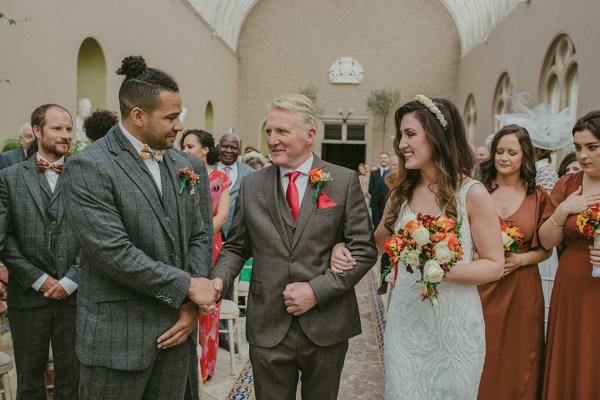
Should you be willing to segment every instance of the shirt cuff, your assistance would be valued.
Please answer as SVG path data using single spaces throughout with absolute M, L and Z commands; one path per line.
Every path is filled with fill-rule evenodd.
M 63 288 L 68 294 L 69 295 L 73 294 L 78 288 L 78 284 L 66 277 L 63 277 L 63 278 L 59 280 L 59 282 Z
M 41 287 L 49 276 L 49 274 L 45 273 L 41 276 L 41 277 L 36 280 L 31 286 L 34 290 L 39 291 Z

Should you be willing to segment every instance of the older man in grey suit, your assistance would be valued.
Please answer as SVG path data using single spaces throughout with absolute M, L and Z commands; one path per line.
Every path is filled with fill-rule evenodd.
M 69 214 L 81 240 L 82 248 L 81 273 L 77 319 L 77 353 L 81 362 L 79 399 L 170 399 L 174 400 L 198 398 L 198 378 L 195 339 L 199 304 L 215 303 L 218 288 L 205 278 L 211 262 L 212 230 L 210 199 L 206 170 L 201 162 L 172 149 L 177 133 L 183 129 L 179 119 L 182 108 L 177 84 L 170 76 L 159 70 L 148 67 L 142 57 L 132 56 L 124 59 L 118 73 L 126 76 L 119 91 L 122 121 L 103 138 L 95 142 L 69 161 L 64 178 Z
M 0 171 L 0 197 L 8 212 L 8 231 L 2 258 L 10 273 L 8 288 L 8 302 L 17 374 L 17 398 L 27 400 L 46 399 L 44 373 L 48 361 L 49 345 L 52 345 L 56 373 L 54 395 L 56 399 L 77 399 L 79 366 L 75 353 L 76 294 L 79 271 L 79 249 L 73 229 L 67 220 L 60 175 L 72 137 L 72 120 L 68 111 L 57 104 L 47 104 L 37 108 L 32 114 L 32 125 L 39 144 L 37 153 L 28 160 Z
M 374 264 L 377 254 L 367 210 L 356 172 L 322 161 L 311 152 L 318 121 L 316 111 L 309 99 L 300 94 L 276 99 L 270 104 L 266 123 L 267 141 L 274 165 L 243 178 L 230 233 L 210 277 L 221 279 L 226 289 L 240 271 L 247 257 L 254 257 L 247 309 L 247 335 L 255 381 L 257 399 L 295 399 L 299 370 L 302 374 L 302 399 L 336 399 L 349 338 L 361 333 L 360 321 L 354 286 Z M 330 269 L 330 257 L 333 245 L 344 242 L 356 260 L 355 268 L 338 275 Z

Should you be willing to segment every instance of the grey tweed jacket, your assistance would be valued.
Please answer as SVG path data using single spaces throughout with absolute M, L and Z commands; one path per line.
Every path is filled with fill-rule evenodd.
M 320 346 L 333 345 L 361 333 L 360 319 L 354 287 L 375 263 L 377 254 L 368 213 L 356 173 L 346 168 L 325 162 L 314 156 L 312 168 L 323 167 L 334 179 L 323 184 L 322 191 L 335 202 L 335 206 L 319 209 L 312 199 L 316 188 L 308 183 L 296 224 L 294 223 L 279 182 L 279 167 L 272 166 L 245 177 L 242 181 L 229 236 L 210 275 L 224 280 L 224 293 L 240 271 L 247 258 L 253 257 L 253 267 L 247 307 L 247 337 L 250 344 L 266 348 L 276 346 L 287 334 L 293 317 L 287 312 L 282 294 L 287 284 L 295 282 L 309 282 L 318 300 L 318 305 L 299 317 L 300 326 L 310 340 Z M 339 242 L 344 242 L 357 262 L 355 268 L 339 276 L 330 269 L 331 249 Z
M 67 162 L 63 176 L 63 188 L 70 219 L 81 242 L 82 254 L 77 319 L 77 354 L 82 364 L 126 370 L 142 370 L 152 366 L 158 352 L 155 340 L 178 320 L 178 307 L 185 301 L 191 277 L 207 276 L 211 262 L 213 230 L 208 179 L 204 164 L 199 160 L 187 157 L 177 150 L 166 150 L 163 162 L 168 171 L 172 193 L 166 193 L 174 201 L 164 204 L 148 168 L 116 124 L 107 135 L 86 148 Z M 196 171 L 200 176 L 194 191 L 190 185 L 179 195 L 181 168 Z
M 0 171 L 0 197 L 7 211 L 7 232 L 4 249 L 1 255 L 2 260 L 10 272 L 8 287 L 8 304 L 10 308 L 31 308 L 46 305 L 53 300 L 46 299 L 43 294 L 30 287 L 45 273 L 57 279 L 66 277 L 77 283 L 79 279 L 79 247 L 72 227 L 67 221 L 61 175 L 53 193 L 44 174 L 37 171 L 37 157 L 32 157 L 26 161 L 11 166 Z M 66 303 L 76 304 L 77 291 L 67 298 Z

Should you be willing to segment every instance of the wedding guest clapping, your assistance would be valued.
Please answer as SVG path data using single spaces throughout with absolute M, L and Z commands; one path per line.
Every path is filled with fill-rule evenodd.
M 600 321 L 598 309 L 600 302 L 600 278 L 592 277 L 592 264 L 600 266 L 600 248 L 592 247 L 594 240 L 583 237 L 577 226 L 578 214 L 590 207 L 600 203 L 600 111 L 593 111 L 578 120 L 572 130 L 577 159 L 583 171 L 561 177 L 553 189 L 543 215 L 544 222 L 539 231 L 540 243 L 547 249 L 563 243 L 563 252 L 560 259 L 552 294 L 549 316 L 544 377 L 543 400 L 569 399 L 588 400 L 598 399 L 600 392 Z
M 491 144 L 491 158 L 481 164 L 482 182 L 490 193 L 504 231 L 505 255 L 504 273 L 501 280 L 478 286 L 483 308 L 486 334 L 486 355 L 478 398 L 482 400 L 491 399 L 538 399 L 541 387 L 544 337 L 544 302 L 541 279 L 537 263 L 548 258 L 551 253 L 540 246 L 537 232 L 548 197 L 546 190 L 535 183 L 536 172 L 533 157 L 533 147 L 527 131 L 516 125 L 508 125 L 497 132 Z

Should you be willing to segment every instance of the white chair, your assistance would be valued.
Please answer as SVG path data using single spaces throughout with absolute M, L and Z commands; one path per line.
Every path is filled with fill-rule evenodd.
M 220 316 L 220 320 L 224 320 L 227 321 L 227 331 L 229 339 L 229 347 L 231 366 L 231 374 L 235 375 L 235 342 L 237 338 L 238 349 L 241 347 L 241 336 L 239 324 L 239 318 L 240 310 L 238 306 L 238 290 L 239 276 L 234 279 L 233 300 L 229 300 L 225 299 L 221 300 Z
M 9 373 L 13 368 L 12 358 L 6 353 L 0 352 L 0 393 L 2 396 L 2 400 L 12 400 L 12 394 L 9 376 Z
M 247 308 L 247 303 L 249 292 L 249 288 L 250 282 L 248 281 L 240 281 L 238 285 L 238 296 L 242 298 L 243 298 L 243 305 L 239 305 L 239 308 L 242 309 L 246 310 Z
M 54 371 L 53 353 L 51 345 L 50 344 L 48 358 L 46 370 L 48 372 Z M 52 395 L 54 388 L 54 383 L 50 383 L 46 385 L 46 393 Z
M 552 278 L 547 277 L 543 277 L 541 278 L 542 282 L 542 286 L 547 285 L 549 286 L 548 293 L 549 291 L 550 295 L 547 301 L 549 302 L 545 304 L 545 311 L 544 328 L 544 332 L 546 332 L 547 328 L 548 318 L 548 314 L 550 306 L 550 300 L 553 287 L 554 279 Z

